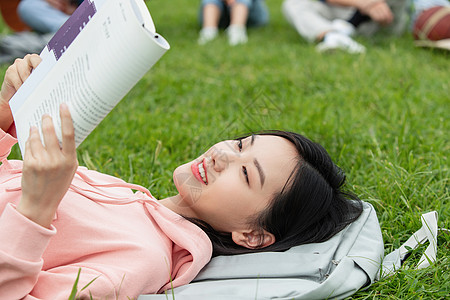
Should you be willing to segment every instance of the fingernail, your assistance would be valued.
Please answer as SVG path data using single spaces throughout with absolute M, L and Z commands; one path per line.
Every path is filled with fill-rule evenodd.
M 61 103 L 60 106 L 60 108 L 64 109 L 68 109 L 68 105 L 65 103 Z

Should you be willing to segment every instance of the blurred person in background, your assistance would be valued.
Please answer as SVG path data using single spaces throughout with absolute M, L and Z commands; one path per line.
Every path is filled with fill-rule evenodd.
M 282 5 L 282 11 L 287 20 L 297 31 L 301 36 L 309 42 L 317 42 L 317 51 L 322 52 L 339 49 L 352 53 L 365 53 L 365 47 L 351 38 L 356 33 L 370 36 L 381 28 L 385 27 L 392 33 L 398 35 L 402 33 L 406 27 L 407 17 L 407 1 L 401 0 L 390 1 L 385 0 L 285 0 Z
M 214 40 L 218 35 L 218 28 L 226 28 L 229 44 L 233 46 L 246 43 L 248 39 L 246 27 L 261 26 L 267 24 L 269 19 L 269 14 L 264 0 L 202 0 L 199 15 L 199 20 L 202 27 L 199 34 L 198 43 L 202 45 Z
M 41 33 L 55 33 L 65 22 L 81 3 L 84 0 L 22 0 L 19 4 L 17 12 L 23 22 L 27 24 L 32 30 Z
M 29 30 L 16 32 L 3 36 L 0 40 L 0 64 L 7 64 L 11 63 L 17 58 L 25 56 L 28 53 L 40 53 L 45 46 L 54 34 L 67 20 L 70 16 L 82 2 L 82 0 L 21 0 L 17 6 L 17 11 L 8 13 L 16 13 L 21 21 L 28 26 Z

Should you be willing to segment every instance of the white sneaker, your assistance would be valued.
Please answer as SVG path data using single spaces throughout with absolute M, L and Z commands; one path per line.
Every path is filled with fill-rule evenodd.
M 348 36 L 353 36 L 355 32 L 355 27 L 350 23 L 344 20 L 340 19 L 336 19 L 332 21 L 332 26 L 331 24 L 333 31 L 335 31 L 341 33 Z
M 227 29 L 228 41 L 231 46 L 235 46 L 239 44 L 243 44 L 247 43 L 248 39 L 247 35 L 246 28 L 245 26 L 235 25 L 230 25 Z
M 322 42 L 317 45 L 316 48 L 318 52 L 325 52 L 340 49 L 348 52 L 354 54 L 364 53 L 366 50 L 364 46 L 358 43 L 348 36 L 337 32 L 328 32 L 325 36 Z
M 218 35 L 218 29 L 215 27 L 205 27 L 201 29 L 199 33 L 198 44 L 203 45 L 215 39 Z

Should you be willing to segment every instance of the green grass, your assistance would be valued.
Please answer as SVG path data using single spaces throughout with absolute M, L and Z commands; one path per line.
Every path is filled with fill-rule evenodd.
M 78 149 L 80 163 L 147 187 L 158 199 L 174 194 L 171 173 L 177 166 L 196 157 L 216 142 L 251 130 L 268 129 L 283 129 L 299 132 L 322 144 L 336 161 L 347 173 L 349 188 L 376 208 L 381 225 L 387 253 L 402 244 L 412 232 L 420 228 L 420 214 L 433 210 L 438 211 L 440 227 L 450 227 L 449 174 L 450 53 L 414 48 L 409 34 L 400 38 L 376 36 L 372 39 L 358 38 L 369 49 L 365 55 L 355 56 L 344 53 L 319 54 L 287 24 L 280 12 L 281 1 L 268 1 L 271 9 L 271 25 L 264 28 L 249 30 L 249 44 L 233 48 L 229 47 L 224 36 L 206 46 L 197 46 L 197 2 L 178 0 L 152 0 L 149 4 L 157 29 L 170 43 L 172 48 L 120 103 Z M 438 263 L 427 269 L 418 271 L 412 269 L 417 260 L 408 260 L 406 268 L 393 277 L 385 279 L 354 295 L 354 299 L 386 298 L 390 299 L 443 298 L 449 295 L 450 236 L 439 237 Z M 20 157 L 17 147 L 13 152 L 13 157 Z

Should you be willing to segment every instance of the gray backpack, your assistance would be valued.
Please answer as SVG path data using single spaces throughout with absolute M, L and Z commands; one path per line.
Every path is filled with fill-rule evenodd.
M 354 222 L 326 242 L 309 244 L 294 247 L 284 252 L 271 252 L 215 257 L 200 273 L 193 282 L 187 285 L 178 287 L 168 293 L 174 292 L 176 300 L 211 299 L 309 299 L 340 299 L 350 296 L 360 289 L 367 287 L 379 278 L 391 275 L 399 268 L 408 251 L 429 240 L 430 244 L 419 263 L 419 268 L 427 266 L 430 262 L 435 260 L 437 247 L 437 212 L 432 212 L 422 216 L 423 227 L 410 238 L 403 246 L 384 257 L 384 245 L 378 220 L 374 208 L 368 203 L 363 202 L 363 214 Z M 138 300 L 172 299 L 172 295 L 141 295 Z

